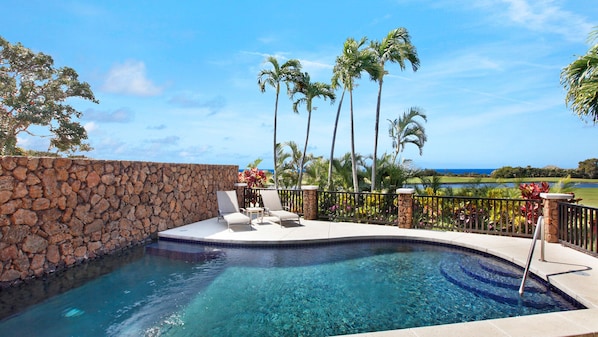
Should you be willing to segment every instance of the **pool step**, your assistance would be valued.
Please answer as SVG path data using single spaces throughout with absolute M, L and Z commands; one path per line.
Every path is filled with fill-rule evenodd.
M 145 247 L 146 253 L 152 255 L 165 257 L 170 259 L 191 262 L 205 262 L 220 258 L 225 254 L 217 249 L 208 248 L 199 250 L 197 245 L 186 244 L 167 241 L 169 240 L 161 240 L 157 242 L 149 244 Z
M 470 256 L 464 258 L 461 256 L 454 259 L 449 259 L 440 265 L 440 271 L 445 278 L 452 283 L 466 290 L 481 296 L 495 300 L 502 303 L 507 303 L 513 305 L 523 305 L 540 309 L 553 307 L 557 304 L 549 294 L 550 290 L 536 280 L 530 279 L 526 284 L 524 297 L 519 296 L 518 290 L 522 276 L 522 271 L 518 272 L 518 268 L 492 263 L 490 258 Z

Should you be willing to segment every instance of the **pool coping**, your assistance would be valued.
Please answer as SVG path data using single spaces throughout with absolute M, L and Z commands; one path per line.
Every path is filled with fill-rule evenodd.
M 253 223 L 252 228 L 245 226 L 229 230 L 226 225 L 214 218 L 163 231 L 158 234 L 159 238 L 220 245 L 263 246 L 299 245 L 357 240 L 396 239 L 422 241 L 462 247 L 498 257 L 523 267 L 527 259 L 531 243 L 530 239 L 469 233 L 434 231 L 415 229 L 403 229 L 392 226 L 306 220 L 302 219 L 301 223 L 283 227 L 276 224 L 266 217 L 261 223 Z M 597 258 L 559 244 L 546 243 L 545 250 L 546 261 L 539 261 L 540 245 L 536 245 L 530 271 L 546 281 L 588 308 L 579 310 L 481 321 L 358 334 L 358 336 L 477 336 L 483 330 L 485 336 L 598 336 L 598 262 Z

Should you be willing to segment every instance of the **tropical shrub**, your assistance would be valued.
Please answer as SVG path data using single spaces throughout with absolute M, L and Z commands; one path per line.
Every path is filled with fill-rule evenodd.
M 265 187 L 266 183 L 268 179 L 266 173 L 262 170 L 260 170 L 256 167 L 250 167 L 241 172 L 238 173 L 238 182 L 247 184 L 248 189 L 245 190 L 245 202 L 252 206 L 257 206 L 259 202 L 260 195 L 256 192 L 255 188 L 260 188 Z
M 265 172 L 255 167 L 252 168 L 248 168 L 243 171 L 238 173 L 238 183 L 246 183 L 248 188 L 259 188 L 264 187 L 267 181 L 267 177 Z
M 547 182 L 541 182 L 540 184 L 532 183 L 527 184 L 525 183 L 519 185 L 519 190 L 520 188 L 522 198 L 528 200 L 533 200 L 537 201 L 541 200 L 540 193 L 549 193 L 550 187 Z M 542 213 L 541 202 L 526 202 L 525 205 L 521 206 L 521 211 L 522 215 L 526 218 L 528 225 L 534 224 Z

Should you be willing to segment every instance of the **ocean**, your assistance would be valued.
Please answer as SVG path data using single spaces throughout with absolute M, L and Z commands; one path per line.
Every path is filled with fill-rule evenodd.
M 482 169 L 479 168 L 475 169 L 432 169 L 438 172 L 440 174 L 444 174 L 465 175 L 471 174 L 482 175 L 487 175 L 489 176 L 495 169 Z
M 436 171 L 441 175 L 445 174 L 462 175 L 474 174 L 479 175 L 488 175 L 488 176 L 496 169 L 485 169 L 476 168 L 472 169 L 431 169 Z M 267 171 L 271 173 L 273 173 L 273 169 L 263 169 L 261 170 Z M 239 168 L 239 172 L 242 172 L 246 169 L 244 169 Z

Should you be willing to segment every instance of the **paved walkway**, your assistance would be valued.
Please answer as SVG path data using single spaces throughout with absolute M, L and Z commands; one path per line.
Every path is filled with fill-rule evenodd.
M 540 243 L 538 241 L 530 271 L 548 281 L 590 309 L 473 322 L 361 334 L 360 337 L 369 336 L 373 337 L 406 336 L 414 337 L 435 336 L 598 336 L 598 259 L 558 244 L 547 243 L 545 249 L 545 261 L 540 261 Z M 531 241 L 527 239 L 465 233 L 406 229 L 388 226 L 301 220 L 301 224 L 294 224 L 282 226 L 271 222 L 266 216 L 262 221 L 255 219 L 252 227 L 240 226 L 229 230 L 224 223 L 218 222 L 215 218 L 160 232 L 158 237 L 204 242 L 229 244 L 258 245 L 273 245 L 347 240 L 359 238 L 396 238 L 413 239 L 457 245 L 492 254 L 522 266 L 526 263 Z

